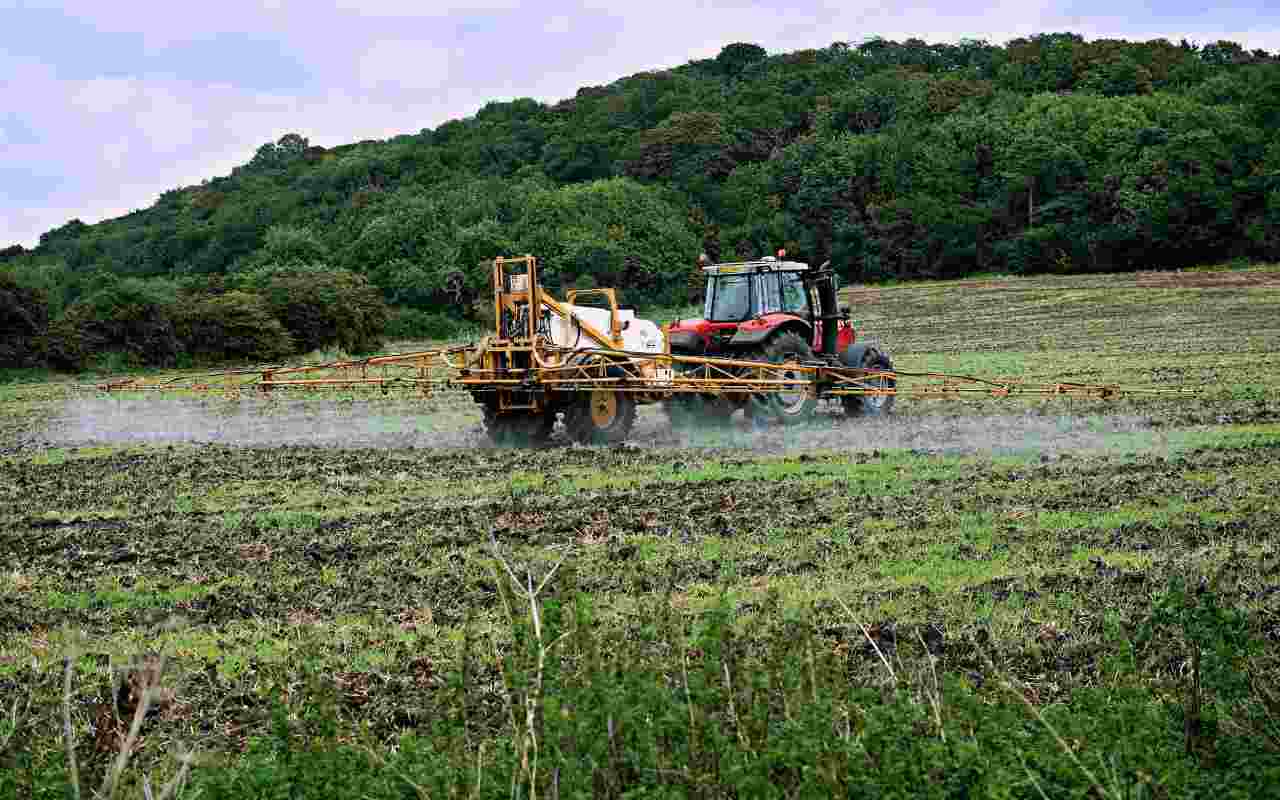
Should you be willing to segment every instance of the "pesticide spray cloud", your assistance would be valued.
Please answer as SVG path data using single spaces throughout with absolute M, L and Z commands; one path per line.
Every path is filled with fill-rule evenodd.
M 209 443 L 248 447 L 303 446 L 346 448 L 470 448 L 490 446 L 481 428 L 479 410 L 463 398 L 444 397 L 430 401 L 397 399 L 327 400 L 245 399 L 232 402 L 219 399 L 106 398 L 69 400 L 49 423 L 41 438 L 50 446 L 80 446 L 92 444 Z M 647 449 L 689 447 L 767 452 L 911 450 L 930 453 L 1051 454 L 1159 447 L 1148 419 L 1134 415 L 1070 415 L 1032 411 L 977 415 L 960 409 L 901 415 L 882 419 L 846 419 L 838 415 L 823 416 L 799 427 L 754 429 L 740 416 L 720 425 L 703 424 L 673 427 L 657 407 L 642 408 L 628 445 Z

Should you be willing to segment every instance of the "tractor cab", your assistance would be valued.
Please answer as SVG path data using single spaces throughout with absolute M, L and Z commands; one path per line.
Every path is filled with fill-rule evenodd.
M 777 257 L 767 257 L 754 261 L 702 266 L 705 280 L 703 319 L 677 321 L 670 329 L 672 351 L 696 354 L 741 356 L 760 353 L 770 339 L 783 332 L 791 333 L 815 353 L 824 353 L 823 324 L 834 324 L 838 330 L 834 351 L 844 350 L 854 339 L 853 329 L 835 307 L 835 276 L 829 269 L 813 270 L 803 262 L 784 260 L 784 252 Z M 833 308 L 823 308 L 824 293 Z M 829 283 L 829 292 L 820 291 Z
M 803 274 L 809 268 L 801 262 L 781 262 L 769 258 L 750 265 L 726 265 L 705 268 L 707 276 L 704 311 L 705 318 L 714 322 L 743 322 L 774 313 L 790 314 L 813 322 L 817 305 L 816 294 L 804 283 Z

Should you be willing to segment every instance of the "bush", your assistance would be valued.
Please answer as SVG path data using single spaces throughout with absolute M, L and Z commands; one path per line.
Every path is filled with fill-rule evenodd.
M 295 350 L 294 340 L 279 320 L 274 317 L 265 299 L 257 295 L 236 291 L 196 298 L 178 313 L 176 321 L 179 336 L 187 353 L 197 361 L 242 360 L 274 360 L 288 355 Z
M 414 339 L 447 340 L 466 338 L 473 333 L 476 327 L 475 323 L 459 320 L 447 315 L 408 308 L 394 308 L 390 312 L 384 332 L 389 339 Z
M 174 366 L 181 348 L 172 318 L 177 301 L 176 293 L 168 283 L 131 278 L 122 280 L 108 278 L 105 285 L 70 306 L 63 318 L 50 327 L 48 342 L 48 358 L 53 365 L 64 369 L 81 370 L 93 354 L 111 351 L 119 352 L 130 366 Z
M 4 333 L 0 340 L 0 367 L 34 367 L 43 361 L 44 339 L 49 323 L 49 313 L 47 299 L 41 290 L 21 286 L 13 276 L 6 273 L 0 273 L 0 328 Z
M 305 352 L 335 345 L 354 353 L 367 352 L 379 346 L 388 320 L 388 309 L 380 291 L 363 276 L 346 270 L 332 270 L 320 264 L 308 267 L 266 268 L 239 277 L 238 285 L 264 297 L 273 315 L 283 324 L 301 351 Z
M 106 278 L 67 310 L 63 318 L 50 326 L 43 350 L 52 366 L 76 371 L 109 357 L 112 370 L 141 366 L 175 366 L 197 361 L 206 363 L 224 360 L 276 360 L 295 352 L 335 346 L 350 352 L 364 352 L 379 346 L 389 314 L 380 294 L 362 275 L 319 267 L 265 268 L 236 275 L 225 281 L 188 282 L 180 299 L 177 287 L 168 281 Z M 39 325 L 28 319 L 24 326 L 33 329 Z

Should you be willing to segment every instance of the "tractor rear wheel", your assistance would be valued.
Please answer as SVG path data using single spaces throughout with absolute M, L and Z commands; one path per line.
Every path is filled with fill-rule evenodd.
M 567 434 L 574 441 L 586 444 L 613 444 L 625 441 L 636 419 L 636 403 L 629 393 L 605 389 L 598 389 L 589 392 L 585 392 L 571 403 L 565 411 L 565 426 Z
M 495 445 L 503 447 L 543 447 L 549 443 L 555 424 L 555 414 L 551 412 L 517 412 L 499 413 L 493 406 L 485 405 L 483 409 L 483 422 L 486 434 Z
M 787 426 L 803 422 L 813 417 L 817 407 L 817 398 L 806 385 L 788 391 L 756 394 L 751 397 L 750 404 L 753 420 L 762 416 L 767 420 L 775 420 Z M 794 362 L 812 362 L 814 358 L 811 347 L 799 334 L 789 331 L 774 336 L 767 344 L 763 351 L 763 360 L 776 364 L 786 364 Z M 782 373 L 787 379 L 812 380 L 805 371 L 783 369 Z
M 896 395 L 846 395 L 841 398 L 847 416 L 870 417 L 886 416 L 891 413 Z M 860 369 L 893 371 L 892 363 L 887 355 L 873 348 L 868 348 L 863 356 Z M 873 376 L 867 378 L 866 382 L 871 388 L 896 389 L 896 379 L 888 376 Z

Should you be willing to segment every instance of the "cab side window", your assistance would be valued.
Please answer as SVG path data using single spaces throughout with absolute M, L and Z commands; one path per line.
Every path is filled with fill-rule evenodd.
M 757 313 L 761 315 L 781 311 L 783 307 L 777 274 L 756 274 L 758 304 Z
M 781 310 L 785 312 L 800 315 L 808 315 L 810 310 L 809 301 L 805 287 L 799 273 L 782 273 L 777 276 L 781 279 L 782 289 L 782 298 Z

